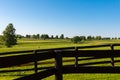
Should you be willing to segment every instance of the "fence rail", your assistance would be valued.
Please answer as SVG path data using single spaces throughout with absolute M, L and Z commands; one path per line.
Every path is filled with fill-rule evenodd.
M 56 80 L 63 80 L 63 74 L 76 73 L 120 73 L 120 67 L 115 65 L 116 62 L 120 62 L 120 60 L 116 60 L 113 58 L 118 57 L 120 57 L 120 51 L 119 49 L 117 50 L 114 49 L 115 46 L 120 46 L 120 44 L 106 44 L 104 45 L 85 46 L 71 47 L 61 48 L 47 49 L 39 50 L 34 50 L 22 51 L 12 52 L 0 53 L 0 55 L 14 54 L 18 54 L 17 55 L 11 56 L 0 57 L 0 68 L 10 67 L 18 65 L 25 64 L 32 62 L 34 63 L 34 68 L 32 69 L 27 69 L 23 71 L 35 70 L 33 71 L 36 73 L 29 75 L 25 76 L 15 79 L 16 80 L 40 80 L 49 76 L 54 75 Z M 48 60 L 46 59 L 53 59 L 55 60 L 54 64 L 56 65 L 52 67 L 44 67 L 38 68 L 38 61 L 44 60 Z M 63 60 L 61 60 L 65 57 L 73 57 L 74 59 L 74 65 L 63 65 Z M 94 62 L 82 63 L 78 63 L 82 61 L 86 61 L 96 59 L 101 59 L 108 58 L 111 60 L 105 61 Z M 109 50 L 85 50 L 83 49 L 94 48 L 98 48 L 101 47 L 109 47 Z M 105 63 L 109 63 L 112 65 L 110 66 L 90 66 L 92 65 L 99 64 L 103 64 Z M 0 73 L 9 72 L 19 71 L 21 70 L 0 70 Z M 42 71 L 39 72 L 40 68 Z M 25 54 L 21 54 L 21 53 L 25 53 Z M 30 53 L 31 54 L 26 54 L 28 53 Z

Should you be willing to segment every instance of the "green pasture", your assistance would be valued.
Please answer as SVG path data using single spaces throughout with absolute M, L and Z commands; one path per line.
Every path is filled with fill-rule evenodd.
M 22 40 L 18 40 L 17 45 L 13 46 L 10 48 L 6 48 L 5 46 L 1 45 L 0 46 L 0 52 L 9 52 L 14 51 L 29 50 L 42 49 L 55 48 L 64 47 L 68 47 L 83 46 L 98 45 L 105 44 L 120 43 L 120 40 L 97 40 L 87 41 L 83 41 L 77 44 L 72 43 L 70 39 L 62 39 L 64 40 L 60 39 L 62 40 L 58 39 L 51 39 L 53 40 L 50 39 L 46 40 L 42 40 L 28 39 L 20 39 Z M 105 47 L 104 49 L 106 49 Z M 107 49 L 109 49 L 108 47 Z
M 19 39 L 17 45 L 10 47 L 12 48 L 7 48 L 4 46 L 0 45 L 0 53 L 4 52 L 19 51 L 26 50 L 43 49 L 65 47 L 70 47 L 81 46 L 85 46 L 96 45 L 105 44 L 120 43 L 120 40 L 99 40 L 87 41 L 83 41 L 77 44 L 72 43 L 71 40 L 67 39 L 53 39 L 43 40 L 27 39 L 21 39 L 20 41 Z M 119 78 L 120 74 L 65 74 L 63 75 L 64 79 L 65 80 L 120 80 Z M 14 72 L 0 73 L 0 80 L 12 80 L 16 78 L 31 74 L 35 73 L 33 72 L 35 71 L 24 71 L 20 72 Z M 16 69 L 18 70 L 34 68 L 33 64 L 35 63 L 30 63 L 28 64 L 23 65 L 7 68 L 1 68 L 0 71 L 9 70 L 16 70 Z M 55 66 L 54 65 L 54 60 L 52 59 L 48 60 L 42 61 L 37 62 L 39 63 L 39 67 Z M 64 63 L 63 64 L 63 65 L 74 64 L 74 58 L 63 58 Z M 89 60 L 79 62 L 79 64 L 82 63 L 94 62 L 101 61 L 107 61 L 111 60 L 107 58 L 105 59 L 99 59 L 91 60 L 87 61 Z M 104 64 L 94 65 L 92 66 L 111 66 L 111 65 L 109 62 L 108 64 Z M 54 80 L 54 76 L 50 76 L 52 77 L 49 77 L 45 79 L 42 80 Z M 110 49 L 110 47 L 104 47 L 102 48 L 95 48 L 98 49 Z M 117 66 L 119 66 L 120 64 L 119 62 L 114 64 Z M 115 49 L 120 49 L 120 47 L 115 47 Z M 67 60 L 71 60 L 71 62 L 67 62 Z M 115 58 L 118 60 L 119 60 L 119 58 Z

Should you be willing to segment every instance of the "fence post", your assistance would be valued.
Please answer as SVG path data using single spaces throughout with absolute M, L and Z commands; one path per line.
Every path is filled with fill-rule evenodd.
M 75 47 L 75 67 L 78 67 L 78 49 L 79 48 Z
M 114 66 L 114 52 L 113 54 L 114 49 L 114 45 L 112 43 L 111 46 L 110 46 L 112 51 L 111 54 L 111 62 L 113 68 Z
M 61 50 L 55 50 L 55 70 L 56 68 L 55 75 L 55 80 L 63 80 L 62 71 L 62 57 Z
M 34 55 L 34 67 L 35 75 L 38 71 L 37 66 L 37 51 L 35 50 L 33 51 Z

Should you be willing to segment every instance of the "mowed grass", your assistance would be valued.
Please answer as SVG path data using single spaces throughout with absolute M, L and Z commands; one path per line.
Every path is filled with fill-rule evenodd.
M 55 48 L 68 47 L 83 46 L 98 45 L 105 44 L 120 43 L 120 40 L 99 40 L 87 41 L 83 41 L 77 44 L 72 43 L 71 40 L 67 39 L 60 39 L 62 40 L 54 39 L 43 40 L 27 39 L 20 39 L 22 40 L 18 40 L 18 44 L 10 48 L 7 48 L 3 46 L 0 46 L 0 53 L 5 52 L 17 51 L 28 50 L 42 49 Z M 120 74 L 64 74 L 64 80 L 120 80 L 119 78 Z M 24 72 L 20 72 L 6 73 L 0 73 L 0 80 L 10 80 L 14 79 L 18 77 L 20 77 L 27 74 L 27 75 L 30 74 L 34 73 L 34 71 L 25 72 L 23 71 Z M 35 66 L 31 65 L 29 65 L 34 63 L 30 63 L 30 64 L 26 65 L 16 66 L 17 67 L 4 68 L 0 69 L 0 71 L 5 70 L 11 70 L 20 69 L 24 69 L 35 68 L 33 67 Z M 54 66 L 54 61 L 55 60 L 47 60 L 49 63 L 49 61 L 53 62 L 52 64 L 50 63 L 51 64 L 46 64 L 44 65 L 40 64 L 39 67 L 48 66 Z M 52 77 L 49 77 L 45 79 L 42 80 L 54 80 L 54 76 L 50 76 Z M 64 65 L 69 64 L 74 64 L 74 61 L 70 62 L 65 62 Z M 96 49 L 110 49 L 110 47 L 104 47 L 102 48 L 93 48 Z M 91 61 L 83 61 L 83 62 L 80 63 L 85 63 L 89 62 Z M 68 60 L 72 60 L 71 59 L 74 60 L 74 58 L 68 58 Z M 115 47 L 115 49 L 120 49 L 120 47 Z M 94 60 L 92 61 L 91 62 L 99 61 L 100 60 Z M 118 67 L 120 64 L 120 63 L 117 63 Z M 105 64 L 103 65 L 108 65 L 108 66 L 111 64 Z M 45 63 L 43 62 L 45 61 L 41 62 L 40 63 Z M 66 60 L 67 60 L 67 59 L 63 59 Z M 108 60 L 110 59 L 105 59 Z
M 63 47 L 74 46 L 73 42 L 72 44 L 70 40 L 53 40 L 55 39 L 51 40 L 41 40 L 27 39 L 21 39 L 23 40 L 18 40 L 18 41 L 17 45 L 10 47 L 12 48 L 7 48 L 3 46 L 3 47 L 0 48 L 0 52 L 6 52 L 15 51 L 28 50 L 42 49 L 53 48 Z
M 53 48 L 68 47 L 83 46 L 98 45 L 105 44 L 120 43 L 120 40 L 101 40 L 87 41 L 83 41 L 77 44 L 72 43 L 70 39 L 62 39 L 64 40 L 60 39 L 51 39 L 53 40 L 50 39 L 46 40 L 42 40 L 28 39 L 21 39 L 20 41 L 19 39 L 17 45 L 10 47 L 12 48 L 7 48 L 3 46 L 0 45 L 0 52 L 6 52 L 17 51 L 28 50 L 43 49 Z M 105 49 L 107 48 L 103 48 L 101 49 Z

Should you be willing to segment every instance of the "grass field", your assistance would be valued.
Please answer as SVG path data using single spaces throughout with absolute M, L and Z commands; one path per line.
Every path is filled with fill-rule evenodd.
M 42 49 L 53 48 L 65 47 L 78 46 L 85 46 L 96 45 L 112 43 L 120 43 L 120 40 L 99 40 L 89 41 L 81 42 L 77 44 L 74 44 L 70 41 L 72 40 L 67 39 L 66 41 L 66 39 L 62 40 L 63 39 L 59 40 L 56 39 L 50 40 L 51 39 L 47 40 L 40 40 L 28 39 L 30 40 L 26 39 L 20 39 L 22 40 L 18 40 L 18 44 L 10 48 L 7 48 L 3 46 L 0 46 L 0 53 L 5 52 L 17 51 L 26 50 Z M 64 80 L 81 80 L 79 79 L 84 80 L 120 80 L 119 78 L 120 74 L 65 74 L 64 76 Z M 18 77 L 23 76 L 21 75 L 31 74 L 34 72 L 32 71 L 28 72 L 21 72 L 5 73 L 0 73 L 0 80 L 11 80 Z M 31 65 L 21 65 L 23 66 L 18 66 L 10 68 L 4 68 L 0 69 L 0 71 L 5 70 L 23 69 L 33 68 L 33 66 Z M 43 80 L 54 80 L 54 76 L 52 76 L 50 77 Z M 46 65 L 38 65 L 41 66 L 53 66 L 53 64 L 48 64 Z M 68 63 L 63 63 L 66 64 L 72 64 L 75 62 L 70 62 Z M 106 48 L 107 47 L 103 48 L 99 48 L 102 49 L 109 49 L 111 48 Z M 119 49 L 120 47 L 116 47 L 116 49 Z M 51 61 L 55 61 L 53 60 L 48 60 Z M 116 65 L 120 65 L 119 63 Z M 95 61 L 97 61 L 96 59 Z M 106 63 L 105 65 L 107 65 Z
M 103 44 L 116 43 L 120 43 L 120 40 L 100 40 L 88 41 L 80 42 L 79 44 L 75 44 L 71 42 L 72 41 L 68 39 L 66 40 L 62 40 L 58 39 L 60 40 L 56 39 L 50 40 L 51 39 L 47 40 L 42 40 L 28 39 L 30 40 L 26 39 L 20 39 L 22 40 L 18 40 L 18 44 L 16 45 L 11 48 L 7 48 L 3 46 L 0 45 L 0 52 L 6 52 L 15 51 L 28 50 L 41 49 L 54 48 L 65 47 L 69 47 L 74 46 L 72 47 L 79 46 L 83 46 L 98 45 Z

